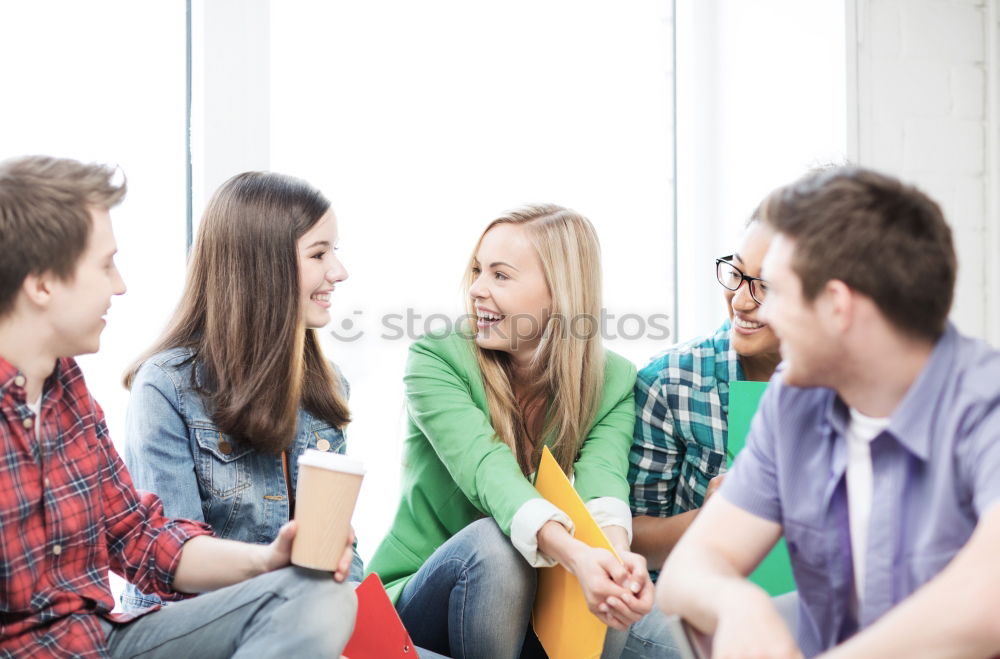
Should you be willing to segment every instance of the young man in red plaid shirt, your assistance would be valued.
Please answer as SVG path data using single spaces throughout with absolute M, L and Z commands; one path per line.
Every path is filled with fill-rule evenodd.
M 73 356 L 97 351 L 111 297 L 126 292 L 114 262 L 116 248 L 108 211 L 125 195 L 125 184 L 115 185 L 113 168 L 45 157 L 24 157 L 0 165 L 0 658 L 15 657 L 300 657 L 338 656 L 353 630 L 356 601 L 352 588 L 342 582 L 351 561 L 349 546 L 336 576 L 288 566 L 294 523 L 287 524 L 269 546 L 216 539 L 204 524 L 163 517 L 161 501 L 151 493 L 136 491 L 109 438 L 102 411 L 90 395 Z M 135 616 L 111 613 L 114 604 L 108 581 L 108 569 L 164 599 L 184 599 L 183 593 L 214 592 Z

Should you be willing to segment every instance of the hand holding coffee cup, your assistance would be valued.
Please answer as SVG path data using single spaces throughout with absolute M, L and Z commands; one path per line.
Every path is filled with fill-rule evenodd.
M 292 547 L 291 562 L 298 566 L 333 572 L 337 571 L 345 555 L 346 548 L 353 542 L 353 531 L 350 523 L 365 471 L 361 462 L 340 454 L 324 452 L 310 449 L 298 457 L 299 470 L 296 491 L 295 519 L 297 528 Z

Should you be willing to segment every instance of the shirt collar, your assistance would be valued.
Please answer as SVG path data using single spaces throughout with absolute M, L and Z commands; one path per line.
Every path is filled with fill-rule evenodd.
M 714 352 L 716 356 L 715 365 L 715 377 L 718 382 L 724 382 L 741 381 L 745 379 L 741 363 L 735 350 L 731 349 L 730 334 L 731 324 L 727 318 L 712 337 Z
M 930 452 L 932 422 L 937 412 L 936 402 L 940 395 L 942 385 L 950 372 L 958 342 L 958 332 L 949 321 L 943 334 L 937 341 L 927 362 L 891 416 L 889 424 L 885 431 L 889 433 L 910 452 L 922 460 L 927 460 Z M 839 396 L 832 395 L 828 404 L 825 417 L 837 435 L 845 436 L 849 421 L 849 410 Z
M 14 379 L 19 374 L 19 370 L 11 364 L 4 358 L 0 355 L 0 398 L 4 397 L 11 388 L 15 386 Z
M 915 455 L 923 460 L 927 460 L 930 454 L 931 433 L 934 419 L 938 412 L 936 403 L 940 398 L 942 387 L 952 370 L 958 343 L 958 332 L 952 324 L 948 323 L 944 333 L 937 341 L 929 359 L 893 414 L 887 430 Z
M 4 397 L 13 389 L 19 389 L 21 398 L 27 405 L 26 392 L 23 386 L 16 383 L 15 378 L 19 375 L 23 375 L 18 369 L 0 355 L 0 398 Z M 42 388 L 42 398 L 58 395 L 61 391 L 61 377 L 65 367 L 63 363 L 65 358 L 56 359 L 52 373 L 46 378 Z

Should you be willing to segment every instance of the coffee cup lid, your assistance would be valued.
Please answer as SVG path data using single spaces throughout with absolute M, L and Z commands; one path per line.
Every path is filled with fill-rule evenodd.
M 307 449 L 298 458 L 298 464 L 301 466 L 308 466 L 361 475 L 365 475 L 365 470 L 362 462 L 342 454 L 337 453 L 320 451 L 315 449 Z

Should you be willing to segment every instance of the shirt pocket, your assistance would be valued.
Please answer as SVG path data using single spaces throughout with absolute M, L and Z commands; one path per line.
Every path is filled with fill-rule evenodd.
M 197 451 L 196 469 L 199 481 L 203 488 L 214 497 L 225 499 L 231 498 L 248 489 L 251 485 L 249 462 L 248 455 L 253 452 L 252 447 L 234 440 L 229 436 L 213 428 L 195 427 L 193 431 L 195 436 Z
M 681 466 L 676 496 L 679 511 L 691 510 L 702 506 L 709 481 L 723 471 L 726 460 L 725 453 L 703 445 L 690 442 L 686 447 L 684 458 Z
M 344 434 L 341 430 L 335 427 L 321 425 L 311 429 L 307 444 L 307 448 L 313 448 L 322 451 L 344 454 L 346 450 L 346 442 Z
M 793 568 L 800 565 L 805 572 L 812 573 L 826 574 L 829 566 L 826 535 L 822 530 L 806 524 L 792 520 L 784 520 L 784 533 L 790 556 L 793 562 Z
M 835 600 L 831 578 L 832 566 L 828 550 L 828 534 L 812 526 L 791 520 L 785 520 L 783 531 L 792 565 L 794 578 L 801 602 L 812 620 L 799 622 L 800 629 L 810 625 L 815 628 L 817 623 L 822 622 L 828 623 L 833 620 L 835 612 L 831 603 Z

